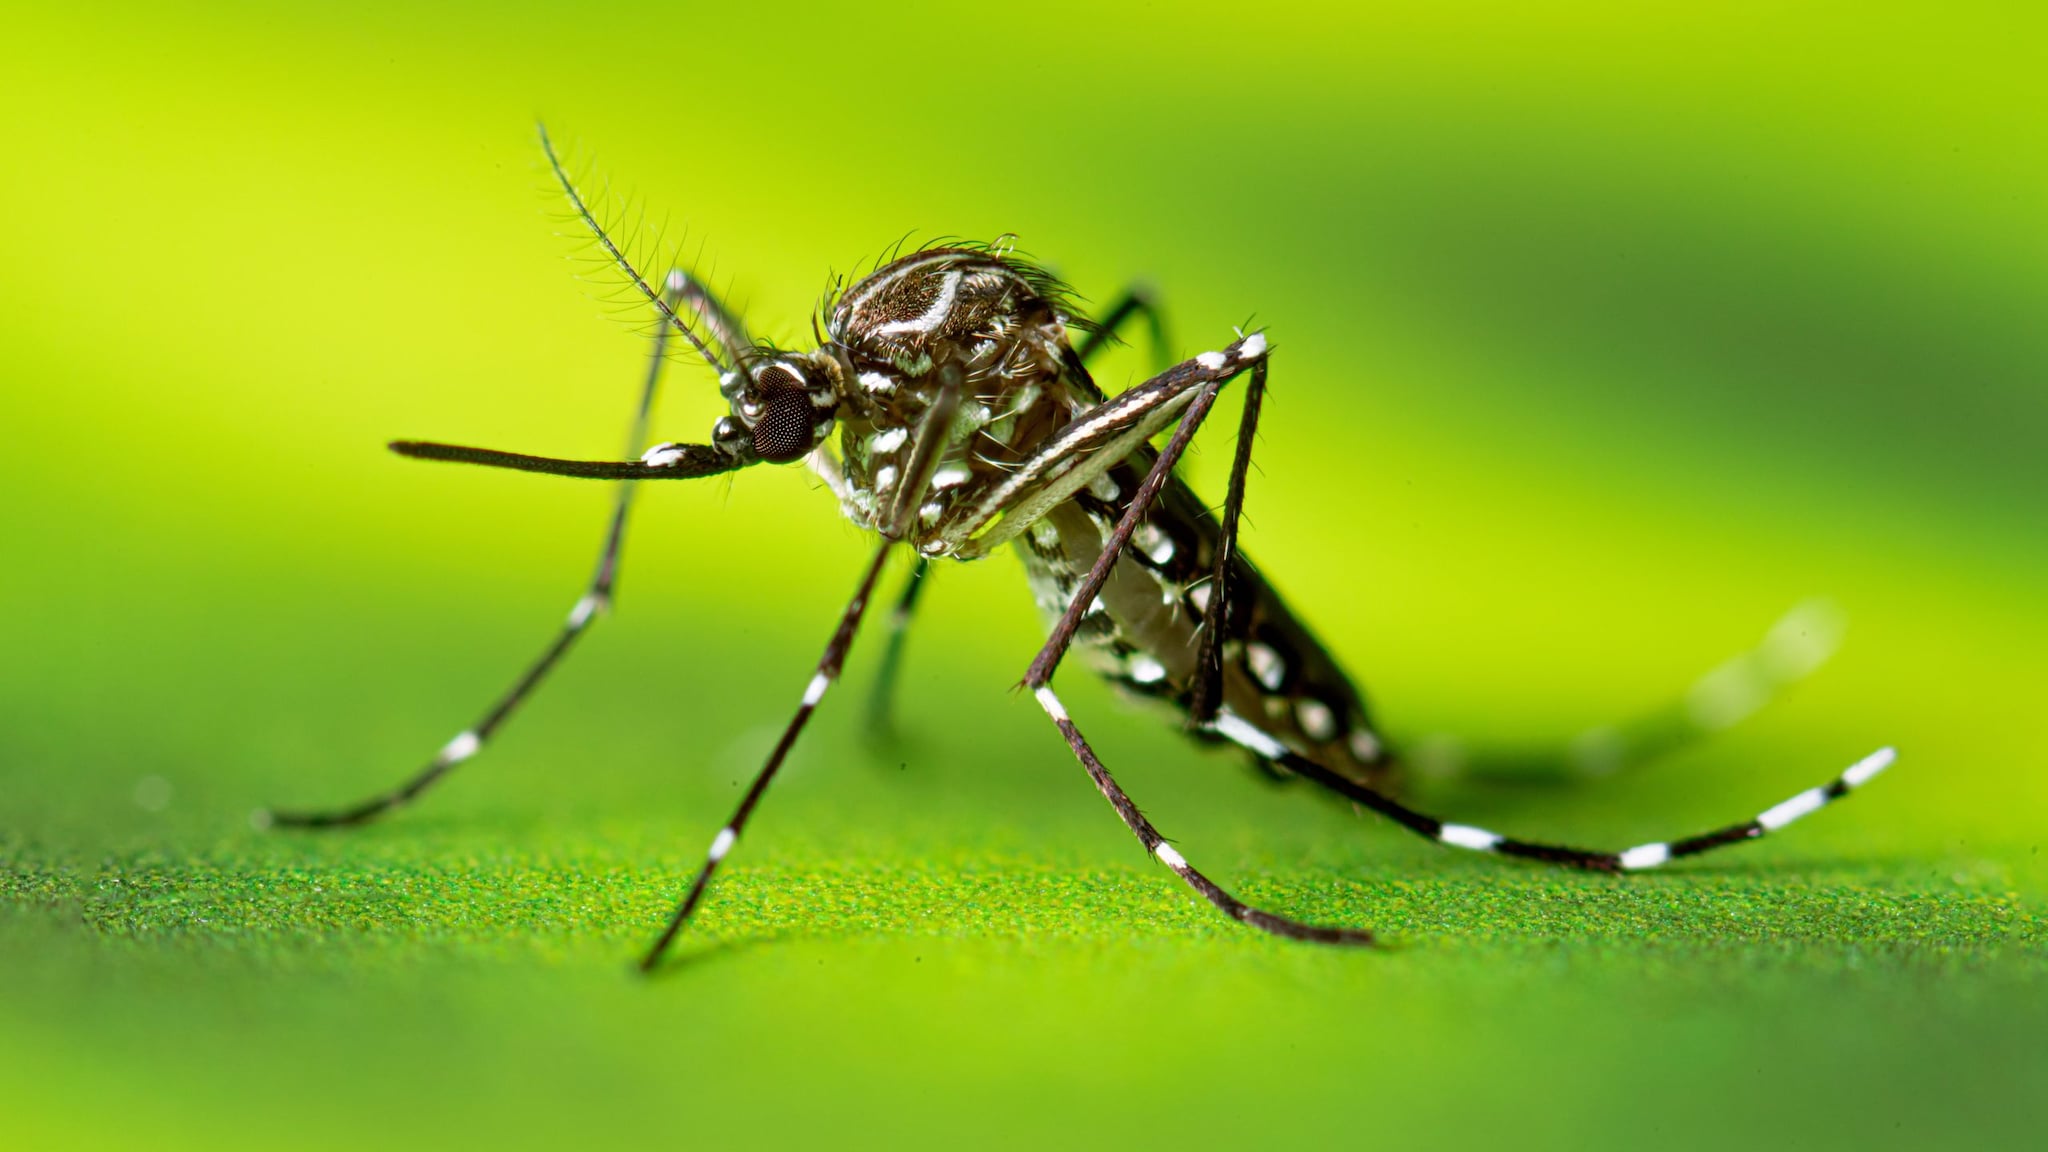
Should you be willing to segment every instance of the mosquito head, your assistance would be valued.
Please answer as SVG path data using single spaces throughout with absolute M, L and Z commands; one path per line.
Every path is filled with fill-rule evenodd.
M 714 434 L 716 444 L 768 463 L 788 463 L 804 458 L 832 432 L 840 400 L 838 386 L 839 364 L 824 353 L 796 353 L 764 348 L 750 354 L 739 370 L 726 374 L 722 387 L 734 414 L 719 421 Z

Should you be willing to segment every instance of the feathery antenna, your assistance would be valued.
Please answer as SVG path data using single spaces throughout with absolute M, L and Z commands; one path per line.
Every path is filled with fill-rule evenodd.
M 728 369 L 691 326 L 681 317 L 663 294 L 651 286 L 615 242 L 606 227 L 598 220 L 562 163 L 544 124 L 538 124 L 537 128 L 543 151 L 553 173 L 577 215 L 590 230 L 609 258 L 630 282 L 693 347 L 715 373 L 723 375 Z

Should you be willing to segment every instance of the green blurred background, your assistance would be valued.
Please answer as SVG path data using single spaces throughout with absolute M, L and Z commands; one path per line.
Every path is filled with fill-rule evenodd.
M 1610 5 L 1118 6 L 450 8 L 71 4 L 9 10 L 0 55 L 5 251 L 0 260 L 0 592 L 0 1123 L 11 1146 L 942 1144 L 1501 1143 L 1532 1147 L 2013 1146 L 2048 1121 L 2042 842 L 2048 376 L 2048 38 L 2013 5 Z M 1015 683 L 1039 630 L 1013 558 L 942 570 L 911 648 L 900 749 L 873 751 L 856 722 L 877 646 L 866 640 L 668 974 L 645 984 L 626 972 L 793 703 L 867 546 L 796 468 L 646 493 L 620 608 L 498 745 L 423 807 L 350 837 L 263 836 L 245 824 L 257 804 L 349 800 L 418 766 L 535 652 L 575 595 L 602 528 L 602 487 L 398 461 L 380 443 L 408 435 L 568 455 L 614 454 L 636 384 L 643 326 L 582 281 L 532 138 L 535 117 L 662 218 L 766 335 L 800 339 L 827 271 L 854 269 L 901 236 L 1016 234 L 1098 304 L 1141 275 L 1162 289 L 1185 354 L 1255 316 L 1279 345 L 1247 546 L 1368 687 L 1393 733 L 1536 745 L 1657 705 L 1808 595 L 1831 595 L 1851 620 L 1837 661 L 1730 734 L 1626 778 L 1573 788 L 1434 787 L 1431 807 L 1511 831 L 1624 845 L 1743 817 L 1891 741 L 1901 765 L 1868 792 L 1768 843 L 1623 882 L 1444 852 L 1194 747 L 1072 672 L 1062 689 L 1130 790 L 1197 862 L 1275 908 L 1383 928 L 1401 947 L 1369 956 L 1286 946 L 1230 927 L 1142 857 Z M 657 435 L 700 439 L 720 409 L 704 372 L 679 364 Z M 1219 431 L 1190 472 L 1214 493 L 1229 455 Z M 1102 370 L 1113 387 L 1144 372 L 1138 349 Z

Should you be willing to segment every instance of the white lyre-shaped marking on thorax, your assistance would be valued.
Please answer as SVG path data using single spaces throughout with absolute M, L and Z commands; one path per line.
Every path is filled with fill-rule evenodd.
M 874 332 L 879 335 L 891 335 L 909 333 L 928 333 L 942 323 L 955 305 L 963 273 L 956 270 L 945 274 L 939 291 L 926 311 L 914 319 L 894 321 L 876 326 Z

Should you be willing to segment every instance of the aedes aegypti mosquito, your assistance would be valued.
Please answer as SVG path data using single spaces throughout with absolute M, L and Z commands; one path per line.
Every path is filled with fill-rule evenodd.
M 1015 544 L 1051 633 L 1023 678 L 1099 790 L 1145 849 L 1228 917 L 1277 936 L 1340 945 L 1371 945 L 1369 930 L 1308 924 L 1245 904 L 1199 871 L 1147 819 L 1097 756 L 1051 686 L 1056 667 L 1071 647 L 1126 692 L 1174 704 L 1195 737 L 1238 744 L 1269 772 L 1304 778 L 1442 844 L 1595 871 L 1632 872 L 1771 833 L 1845 795 L 1890 765 L 1890 747 L 1753 818 L 1696 836 L 1607 852 L 1528 841 L 1426 815 L 1393 798 L 1398 762 L 1347 674 L 1236 548 L 1254 437 L 1273 349 L 1262 330 L 1239 335 L 1112 397 L 1099 390 L 1086 365 L 1123 324 L 1142 315 L 1161 336 L 1157 311 L 1133 293 L 1090 323 L 1055 276 L 1005 247 L 953 243 L 897 257 L 822 302 L 816 349 L 802 352 L 763 344 L 696 278 L 677 270 L 658 291 L 636 268 L 575 186 L 543 130 L 543 152 L 578 218 L 663 322 L 632 427 L 631 451 L 643 442 L 669 333 L 679 334 L 714 372 L 732 413 L 716 421 L 708 444 L 658 443 L 635 461 L 575 461 L 409 440 L 390 445 L 403 456 L 622 482 L 593 579 L 552 644 L 498 702 L 404 785 L 346 809 L 266 813 L 266 823 L 303 828 L 359 825 L 405 804 L 478 752 L 609 604 L 635 480 L 703 478 L 760 464 L 806 463 L 834 491 L 847 518 L 880 539 L 790 721 L 641 965 L 651 970 L 688 921 L 818 704 L 838 677 L 888 557 L 902 544 L 918 555 L 895 616 L 883 681 L 932 559 L 974 560 Z M 1220 521 L 1173 470 L 1223 387 L 1242 376 L 1248 383 Z M 1150 440 L 1173 425 L 1163 448 Z

